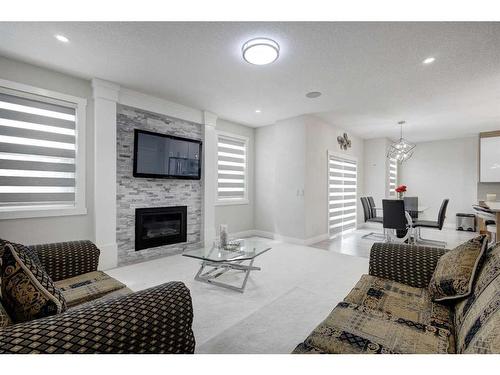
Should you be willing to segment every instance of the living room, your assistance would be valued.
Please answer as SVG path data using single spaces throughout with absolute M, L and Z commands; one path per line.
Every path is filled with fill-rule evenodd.
M 500 352 L 499 248 L 496 221 L 500 219 L 499 127 L 500 29 L 499 22 L 387 22 L 294 22 L 221 22 L 149 22 L 130 17 L 134 22 L 12 20 L 0 21 L 0 222 L 1 256 L 0 353 L 81 353 L 268 354 L 331 353 L 475 354 Z

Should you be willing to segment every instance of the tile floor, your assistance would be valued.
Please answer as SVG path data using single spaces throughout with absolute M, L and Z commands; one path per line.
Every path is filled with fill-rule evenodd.
M 374 242 L 381 242 L 380 240 L 364 239 L 361 237 L 371 232 L 381 232 L 381 228 L 375 228 L 373 229 L 359 229 L 344 236 L 340 236 L 330 240 L 325 240 L 311 245 L 311 247 L 330 251 L 348 255 L 357 256 L 365 258 L 369 258 L 370 248 Z M 465 241 L 477 235 L 477 233 L 463 232 L 448 228 L 445 228 L 441 231 L 423 228 L 421 234 L 423 238 L 441 241 L 445 241 L 447 243 L 446 248 L 452 248 Z

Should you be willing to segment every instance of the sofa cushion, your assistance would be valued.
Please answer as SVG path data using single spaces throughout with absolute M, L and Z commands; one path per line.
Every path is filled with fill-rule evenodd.
M 486 249 L 487 243 L 486 236 L 482 235 L 468 241 L 445 253 L 438 261 L 429 285 L 429 291 L 431 298 L 435 301 L 441 301 L 464 298 L 472 292 L 473 284 L 477 271 L 479 263 L 481 262 Z
M 73 307 L 89 301 L 97 299 L 112 292 L 125 288 L 125 285 L 101 271 L 95 271 L 71 278 L 55 282 L 55 284 L 62 292 L 65 298 L 68 307 Z
M 134 293 L 132 290 L 127 287 L 126 287 L 113 291 L 98 298 L 90 301 L 85 302 L 79 305 L 77 305 L 71 308 L 72 310 L 74 309 L 81 308 L 85 308 L 92 304 L 110 301 L 110 300 L 122 297 L 127 296 Z
M 1 301 L 0 300 L 0 329 L 9 325 L 13 323 L 12 322 L 9 316 L 2 305 Z
M 395 317 L 390 314 L 364 306 L 341 301 L 332 312 L 309 336 L 306 340 L 295 349 L 293 353 L 337 353 L 341 354 L 396 353 L 426 353 L 445 354 L 454 351 L 450 346 L 450 332 L 447 330 L 401 318 Z
M 483 265 L 480 267 L 473 291 L 468 298 L 455 305 L 455 323 L 457 334 L 457 352 L 462 353 L 500 353 L 500 243 L 488 251 L 485 257 Z
M 54 284 L 50 277 L 44 269 L 35 253 L 30 249 L 23 245 L 11 243 L 7 243 L 2 250 L 1 280 L 2 302 L 11 319 L 16 323 L 27 321 L 61 313 L 66 310 L 66 305 L 65 300 L 61 292 Z
M 438 328 L 448 329 L 453 334 L 453 310 L 447 306 L 432 301 L 426 288 L 417 288 L 390 280 L 384 279 L 369 275 L 363 275 L 353 289 L 343 301 L 361 305 L 389 313 L 391 315 Z

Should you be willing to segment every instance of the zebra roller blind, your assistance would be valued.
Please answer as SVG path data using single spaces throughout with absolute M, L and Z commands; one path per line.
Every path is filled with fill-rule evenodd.
M 73 104 L 0 87 L 0 207 L 16 207 L 58 205 L 65 206 L 75 206 L 76 113 L 76 108 Z
M 396 195 L 396 194 L 395 190 L 397 186 L 397 181 L 398 167 L 397 160 L 393 158 L 389 158 L 389 197 L 392 197 Z
M 357 169 L 357 162 L 329 154 L 328 159 L 328 215 L 329 234 L 331 238 L 355 229 L 356 225 Z
M 247 200 L 247 139 L 234 137 L 223 134 L 218 134 L 217 145 L 218 164 L 217 167 L 218 172 L 217 181 L 217 200 L 221 202 L 233 202 Z

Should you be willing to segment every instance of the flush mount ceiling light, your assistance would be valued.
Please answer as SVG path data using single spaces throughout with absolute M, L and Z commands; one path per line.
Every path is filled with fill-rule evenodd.
M 261 113 L 261 110 L 260 109 L 256 109 L 255 112 L 256 113 Z
M 309 92 L 305 95 L 307 98 L 311 98 L 312 99 L 320 97 L 322 94 L 321 92 L 313 91 L 314 92 Z
M 433 57 L 429 57 L 423 60 L 423 64 L 430 64 L 434 62 L 435 60 L 435 58 Z
M 63 35 L 59 34 L 55 35 L 55 38 L 59 41 L 64 43 L 68 43 L 69 41 L 69 39 Z
M 266 38 L 256 38 L 248 41 L 242 46 L 242 53 L 244 60 L 251 64 L 258 65 L 266 65 L 271 63 L 275 61 L 279 56 L 280 47 L 279 47 L 278 43 L 273 40 Z
M 387 158 L 392 159 L 396 159 L 398 163 L 402 163 L 407 160 L 413 155 L 413 151 L 416 145 L 409 142 L 403 138 L 403 133 L 402 128 L 406 121 L 399 121 L 397 125 L 400 125 L 400 138 L 398 142 L 395 142 L 390 145 L 387 154 Z

